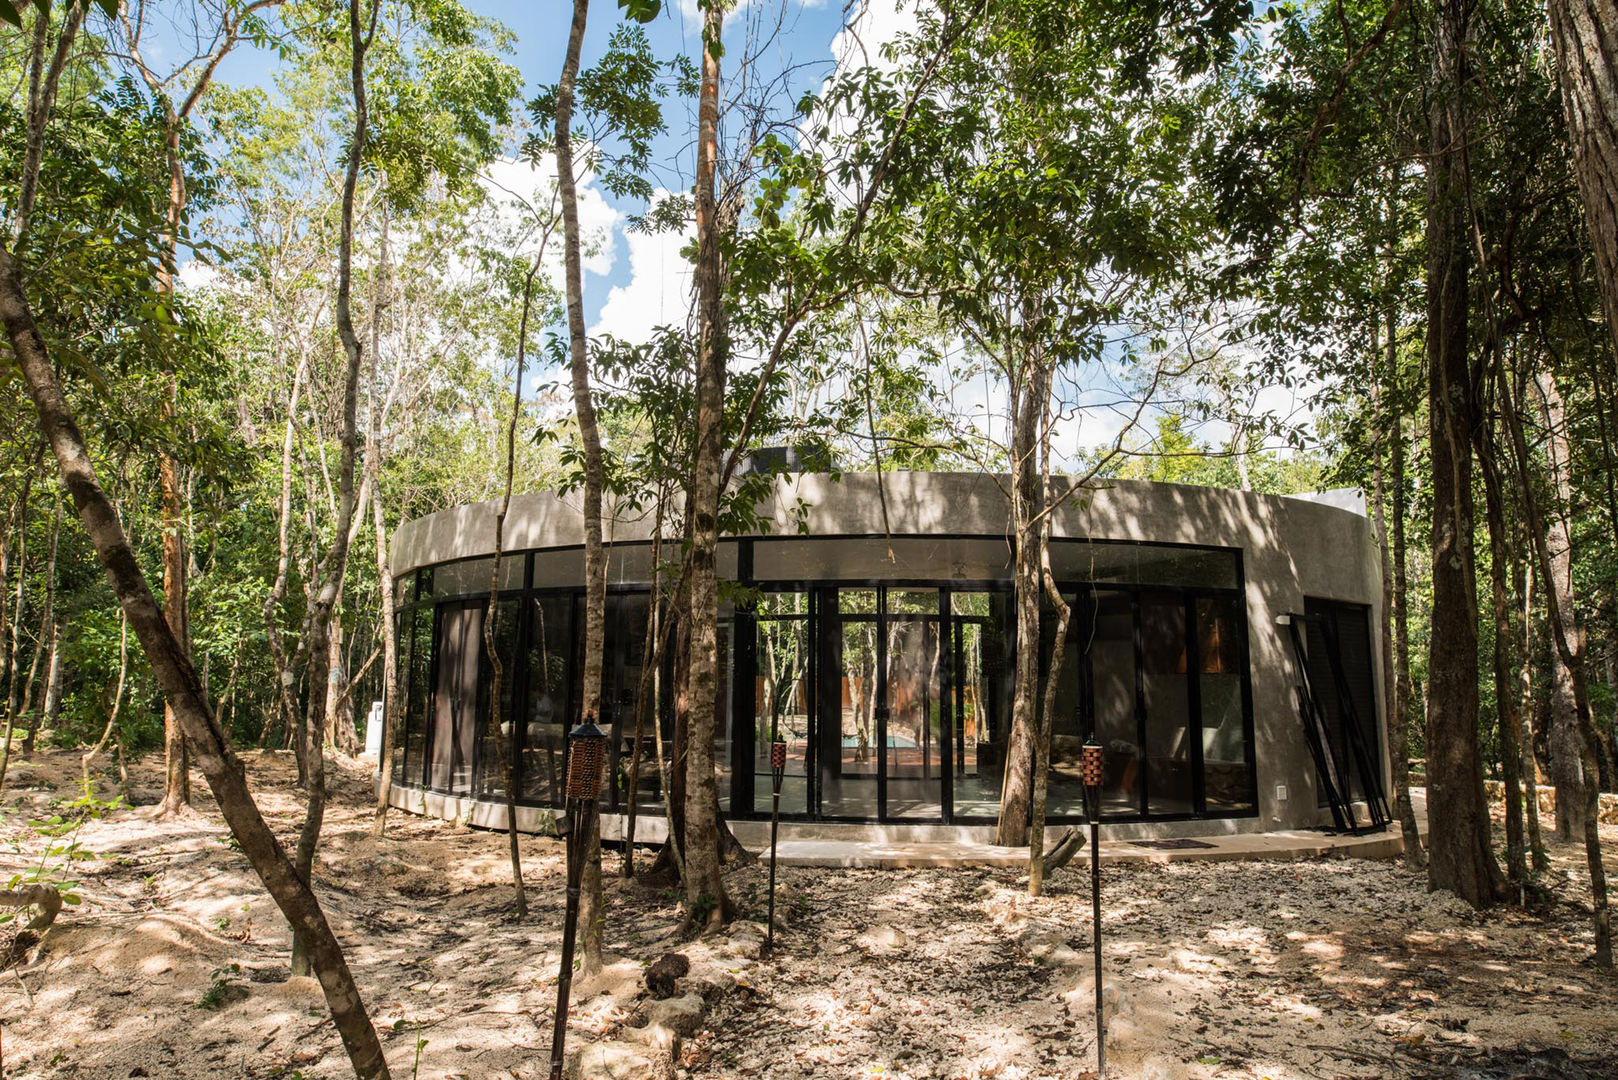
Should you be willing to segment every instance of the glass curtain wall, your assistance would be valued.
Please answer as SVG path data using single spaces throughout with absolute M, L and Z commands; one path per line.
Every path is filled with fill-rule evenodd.
M 885 560 L 881 538 L 733 541 L 721 556 L 721 574 L 751 589 L 746 604 L 720 612 L 720 680 L 714 750 L 721 807 L 745 815 L 766 816 L 771 806 L 770 740 L 779 733 L 789 749 L 781 809 L 789 817 L 865 820 L 989 822 L 998 815 L 1011 713 L 1014 621 L 1004 540 L 895 539 L 895 562 Z M 1239 560 L 1234 551 L 1058 539 L 1051 546 L 1053 572 L 1072 611 L 1065 655 L 1053 671 L 1054 611 L 1042 619 L 1042 670 L 1056 681 L 1048 813 L 1057 820 L 1083 818 L 1079 749 L 1092 734 L 1107 750 L 1102 812 L 1110 819 L 1249 814 L 1255 810 L 1253 745 L 1245 615 Z M 508 670 L 496 725 L 488 702 L 492 679 L 482 640 L 489 562 L 478 558 L 421 571 L 399 584 L 403 727 L 394 755 L 398 782 L 452 794 L 503 795 L 506 753 L 518 755 L 520 802 L 557 806 L 565 773 L 566 731 L 579 720 L 583 597 L 573 574 L 576 551 L 507 559 L 496 644 Z M 630 761 L 639 733 L 643 764 L 636 798 L 649 807 L 664 799 L 655 754 L 672 752 L 672 656 L 648 673 L 651 596 L 626 581 L 609 592 L 601 723 L 612 735 L 611 810 L 628 806 Z M 888 582 L 853 576 L 885 567 L 914 577 Z M 640 574 L 625 551 L 617 581 Z
M 1071 757 L 1072 744 L 1092 734 L 1107 752 L 1101 811 L 1109 819 L 1229 816 L 1254 813 L 1256 781 L 1240 567 L 1234 552 L 1137 546 L 1115 551 L 1100 543 L 1052 543 L 1052 562 L 1069 574 L 1089 574 L 1100 580 L 1063 589 L 1073 609 L 1069 645 L 1058 677 L 1058 714 L 1054 717 L 1050 801 L 1052 816 L 1082 814 L 1082 792 Z M 1047 669 L 1053 628 L 1045 626 Z

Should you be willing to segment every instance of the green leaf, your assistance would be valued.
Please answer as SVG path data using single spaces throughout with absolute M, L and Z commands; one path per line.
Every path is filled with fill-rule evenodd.
M 661 12 L 661 0 L 619 0 L 619 6 L 629 18 L 643 24 L 653 22 Z
M 12 0 L 0 0 L 0 19 L 20 29 L 22 24 L 19 12 Z

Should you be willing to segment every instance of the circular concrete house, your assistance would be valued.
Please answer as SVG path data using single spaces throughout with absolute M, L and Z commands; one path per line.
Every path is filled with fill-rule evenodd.
M 1102 818 L 1115 838 L 1190 836 L 1297 828 L 1363 822 L 1387 789 L 1380 697 L 1380 571 L 1374 533 L 1353 496 L 1273 497 L 1232 490 L 1112 480 L 1067 500 L 1054 516 L 1050 557 L 1055 578 L 1072 606 L 1069 643 L 1059 669 L 1049 670 L 1055 618 L 1044 629 L 1042 680 L 1058 679 L 1048 805 L 1053 822 L 1084 820 L 1078 749 L 1092 734 L 1107 750 Z M 769 529 L 720 542 L 719 574 L 737 588 L 722 589 L 720 711 L 715 748 L 721 809 L 734 823 L 769 817 L 769 741 L 778 732 L 790 748 L 781 810 L 786 821 L 917 826 L 907 837 L 983 837 L 997 816 L 1010 721 L 1015 624 L 1007 504 L 1000 481 L 984 475 L 892 471 L 885 474 L 787 474 L 759 513 Z M 399 808 L 505 827 L 503 743 L 516 751 L 519 827 L 547 829 L 561 800 L 566 731 L 579 719 L 583 592 L 582 518 L 574 503 L 544 493 L 514 498 L 507 520 L 498 641 L 507 674 L 495 731 L 483 637 L 496 504 L 468 505 L 402 524 L 393 541 L 404 705 L 390 797 Z M 648 811 L 636 833 L 654 841 L 664 825 L 649 710 L 641 728 L 649 756 L 633 796 L 627 782 L 648 633 L 651 562 L 647 517 L 611 521 L 602 726 L 611 732 L 612 783 L 603 803 L 603 836 L 617 838 L 631 796 Z M 669 739 L 671 667 L 644 681 L 659 687 L 657 729 Z

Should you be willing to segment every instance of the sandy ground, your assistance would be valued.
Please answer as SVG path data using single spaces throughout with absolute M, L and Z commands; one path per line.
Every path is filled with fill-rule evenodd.
M 1112 1014 L 1108 1075 L 1146 1080 L 1428 1077 L 1571 1080 L 1618 1077 L 1618 984 L 1590 968 L 1582 850 L 1555 850 L 1559 899 L 1532 912 L 1510 906 L 1479 915 L 1399 864 L 1345 860 L 1109 867 L 1104 889 L 1106 996 Z M 640 965 L 672 947 L 725 967 L 740 983 L 680 1051 L 680 1076 L 924 1080 L 1082 1078 L 1094 1065 L 1088 870 L 1065 870 L 1033 901 L 1012 871 L 781 870 L 783 928 L 774 960 L 751 961 L 724 941 L 680 944 L 672 892 L 616 882 L 617 853 L 608 853 L 607 949 L 621 961 L 576 994 L 570 1042 L 612 1038 L 636 1015 Z M 226 832 L 200 782 L 194 815 L 159 823 L 146 805 L 85 823 L 76 836 L 88 855 L 74 866 L 84 903 L 64 911 L 31 964 L 0 973 L 0 1077 L 339 1078 L 351 1075 L 314 980 L 288 979 L 286 928 Z M 524 838 L 531 917 L 514 923 L 504 837 L 393 812 L 388 838 L 372 839 L 366 774 L 339 766 L 318 869 L 320 892 L 376 1020 L 396 1078 L 545 1077 L 560 936 L 562 848 L 554 839 Z M 0 807 L 0 879 L 38 863 L 42 840 L 22 823 L 78 796 L 76 754 L 51 752 L 13 766 Z M 287 756 L 249 754 L 249 774 L 272 825 L 290 841 L 302 816 Z M 730 884 L 745 913 L 762 917 L 763 866 L 735 869 Z M 157 799 L 158 761 L 136 768 L 136 803 Z

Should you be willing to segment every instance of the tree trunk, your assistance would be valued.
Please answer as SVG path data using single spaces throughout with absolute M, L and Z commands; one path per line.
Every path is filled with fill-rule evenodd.
M 512 410 L 506 431 L 503 490 L 495 521 L 495 538 L 488 605 L 483 624 L 483 643 L 491 667 L 490 714 L 488 719 L 505 772 L 504 791 L 507 816 L 508 850 L 514 888 L 514 911 L 518 921 L 527 917 L 526 893 L 523 879 L 517 817 L 517 761 L 515 740 L 518 712 L 515 707 L 511 715 L 511 738 L 507 738 L 502 726 L 505 670 L 498 646 L 500 573 L 504 555 L 504 530 L 514 483 L 516 430 L 521 416 L 522 387 L 525 374 L 526 346 L 534 277 L 542 264 L 543 248 L 525 277 L 520 318 Z
M 1618 61 L 1618 0 L 1548 0 L 1547 7 L 1556 56 L 1563 108 L 1606 318 L 1614 343 L 1618 346 Z
M 1552 777 L 1556 792 L 1555 841 L 1567 843 L 1584 836 L 1585 786 L 1596 782 L 1588 765 L 1592 750 L 1581 736 L 1580 713 L 1589 709 L 1579 690 L 1574 666 L 1582 666 L 1584 648 L 1573 588 L 1573 547 L 1569 516 L 1571 512 L 1571 458 L 1567 435 L 1565 410 L 1553 377 L 1543 370 L 1535 376 L 1544 424 L 1547 476 L 1553 501 L 1541 517 L 1544 547 L 1549 566 L 1549 578 L 1546 582 L 1548 609 L 1556 611 L 1559 624 L 1552 636 L 1565 638 L 1571 645 L 1571 655 L 1565 658 L 1561 649 L 1552 649 L 1552 721 L 1549 745 Z
M 585 549 L 585 628 L 582 698 L 584 718 L 607 724 L 611 721 L 601 713 L 606 587 L 606 562 L 603 547 L 604 460 L 590 382 L 582 281 L 581 230 L 579 222 L 573 149 L 571 140 L 575 90 L 588 14 L 588 0 L 574 0 L 572 22 L 556 100 L 555 135 L 559 195 L 564 228 L 564 263 L 571 385 L 584 459 L 583 514 Z M 601 970 L 602 907 L 598 824 L 593 824 L 587 843 L 584 889 L 580 899 L 580 920 L 583 926 L 582 969 L 587 975 Z
M 1425 866 L 1426 858 L 1410 794 L 1409 727 L 1413 697 L 1410 669 L 1406 560 L 1407 556 L 1406 519 L 1406 460 L 1407 440 L 1404 419 L 1404 389 L 1398 368 L 1396 308 L 1389 303 L 1384 347 L 1391 435 L 1390 474 L 1392 514 L 1391 533 L 1391 579 L 1387 582 L 1393 634 L 1393 693 L 1389 710 L 1388 730 L 1396 813 L 1399 817 L 1407 861 L 1413 866 Z
M 369 430 L 364 456 L 364 468 L 372 493 L 372 515 L 383 655 L 383 730 L 379 753 L 377 801 L 372 833 L 377 838 L 384 836 L 393 774 L 393 749 L 398 731 L 400 703 L 398 689 L 398 631 L 395 608 L 394 583 L 389 560 L 389 546 L 381 484 L 383 402 L 380 387 L 381 325 L 391 303 L 388 251 L 388 213 L 384 199 L 378 265 L 378 280 L 373 312 Z
M 1427 165 L 1427 357 L 1429 385 L 1433 568 L 1427 733 L 1430 840 L 1428 875 L 1431 889 L 1447 889 L 1478 907 L 1495 901 L 1504 889 L 1493 853 L 1477 735 L 1478 707 L 1477 612 L 1470 434 L 1476 421 L 1476 403 L 1469 362 L 1466 150 L 1461 92 L 1467 81 L 1468 6 L 1464 0 L 1437 0 L 1433 58 L 1434 100 L 1430 108 L 1430 155 Z
M 276 671 L 277 702 L 288 733 L 295 727 L 297 711 L 293 692 L 296 680 L 295 665 L 283 645 L 278 623 L 278 610 L 287 590 L 291 565 L 290 533 L 293 485 L 292 469 L 298 404 L 310 358 L 310 352 L 306 347 L 300 353 L 289 394 L 282 447 L 281 478 L 278 523 L 278 559 L 276 576 L 263 605 L 267 639 Z M 300 783 L 304 780 L 301 746 L 298 757 Z M 264 731 L 267 736 L 270 722 L 267 718 Z
M 1525 791 L 1526 831 L 1532 869 L 1536 875 L 1549 870 L 1549 859 L 1544 845 L 1539 814 L 1539 770 L 1534 739 L 1533 716 L 1535 701 L 1533 689 L 1533 574 L 1525 563 L 1514 569 L 1514 580 L 1521 580 L 1522 604 L 1520 608 L 1521 648 L 1517 679 L 1517 713 L 1519 720 L 1520 764 Z
M 1585 679 L 1584 644 L 1575 616 L 1564 608 L 1563 590 L 1556 582 L 1556 565 L 1550 542 L 1551 525 L 1546 521 L 1530 479 L 1529 459 L 1520 416 L 1504 373 L 1497 371 L 1497 389 L 1503 415 L 1511 434 L 1527 518 L 1527 530 L 1545 593 L 1546 613 L 1554 652 L 1572 682 L 1576 724 L 1573 736 L 1579 759 L 1588 776 L 1596 740 Z M 1582 811 L 1582 830 L 1590 876 L 1595 944 L 1594 961 L 1604 971 L 1614 967 L 1605 870 L 1599 838 L 1599 793 L 1593 781 L 1583 783 L 1577 793 Z M 1553 384 L 1541 387 L 1548 422 L 1559 419 L 1560 400 Z M 1552 480 L 1557 494 L 1557 516 L 1565 521 L 1570 509 L 1570 496 L 1559 481 Z M 1565 442 L 1558 452 L 1556 433 L 1550 439 L 1553 477 L 1558 468 L 1553 458 L 1566 452 Z M 1559 802 L 1556 810 L 1559 822 L 1567 809 Z M 1566 600 L 1572 599 L 1569 585 Z
M 346 657 L 348 637 L 342 624 L 342 613 L 340 608 L 333 613 L 328 640 L 327 684 L 328 688 L 324 721 L 326 744 L 337 753 L 354 754 L 356 747 L 356 736 L 353 717 L 352 696 L 348 691 L 350 684 L 350 672 Z M 363 522 L 363 508 L 354 514 L 354 522 Z
M 59 723 L 64 691 L 64 669 L 62 649 L 61 618 L 53 619 L 46 688 L 46 693 L 42 709 L 42 719 L 47 728 L 54 730 Z
M 665 803 L 668 838 L 650 870 L 654 873 L 671 869 L 684 881 L 685 865 L 683 850 L 687 811 L 687 751 L 690 730 L 688 701 L 690 662 L 690 611 L 688 590 L 677 590 L 671 602 L 672 631 L 674 638 L 672 681 L 672 737 L 665 781 Z
M 163 451 L 159 459 L 162 512 L 164 612 L 172 633 L 188 656 L 190 649 L 188 599 L 186 525 L 178 468 L 172 456 Z M 170 178 L 165 230 L 161 238 L 161 252 L 157 275 L 158 292 L 172 298 L 175 290 L 178 238 L 186 203 L 184 167 L 180 152 L 180 119 L 170 107 L 165 118 L 165 156 Z M 165 817 L 177 814 L 190 804 L 189 771 L 182 728 L 169 705 L 164 705 L 165 789 L 160 812 Z M 170 371 L 165 392 L 163 411 L 165 420 L 173 426 L 177 414 L 178 378 Z
M 308 777 L 307 809 L 296 852 L 296 868 L 306 882 L 312 880 L 313 862 L 326 806 L 323 727 L 329 684 L 327 666 L 331 619 L 341 596 L 355 508 L 355 461 L 358 441 L 357 401 L 363 349 L 353 324 L 351 311 L 354 204 L 368 121 L 365 70 L 366 53 L 374 32 L 381 0 L 373 0 L 368 29 L 361 30 L 360 0 L 351 0 L 348 6 L 354 127 L 350 143 L 342 197 L 335 321 L 346 359 L 338 487 L 338 507 L 332 543 L 322 562 L 318 593 L 311 599 L 307 633 L 309 665 L 308 676 L 307 730 L 304 743 Z M 296 975 L 308 973 L 308 943 L 295 936 L 291 971 Z
M 389 1074 L 378 1040 L 341 949 L 306 881 L 298 874 L 252 800 L 241 767 L 216 724 L 188 658 L 173 635 L 146 582 L 111 505 L 100 486 L 83 439 L 68 410 L 9 253 L 0 248 L 0 315 L 44 433 L 57 459 L 63 481 L 167 701 L 172 703 L 229 828 L 300 940 L 304 941 L 356 1074 L 362 1080 L 384 1080 Z
M 120 631 L 119 670 L 111 701 L 108 707 L 108 722 L 98 743 L 80 757 L 84 782 L 89 786 L 91 765 L 103 749 L 116 730 L 128 674 L 128 621 L 120 610 Z
M 1504 486 L 1499 463 L 1498 447 L 1488 423 L 1477 426 L 1477 453 L 1484 481 L 1486 519 L 1490 544 L 1490 582 L 1493 635 L 1491 659 L 1505 798 L 1505 824 L 1508 880 L 1521 892 L 1530 880 L 1525 848 L 1521 777 L 1520 721 L 1518 717 L 1512 653 L 1515 638 L 1510 577 L 1512 561 L 1504 501 Z
M 698 337 L 696 357 L 694 456 L 692 484 L 690 568 L 690 655 L 688 679 L 689 736 L 686 750 L 685 893 L 688 919 L 696 925 L 719 926 L 730 918 L 730 905 L 723 882 L 716 823 L 718 811 L 713 752 L 718 686 L 718 602 L 716 569 L 726 355 L 723 325 L 720 237 L 716 219 L 717 145 L 722 14 L 721 0 L 704 0 L 696 182 Z
M 58 648 L 59 628 L 55 610 L 56 585 L 61 519 L 61 505 L 59 491 L 53 498 L 53 512 L 45 574 L 45 601 L 40 633 L 31 663 L 29 680 L 25 692 L 22 710 L 28 717 L 27 726 L 22 748 L 24 757 L 31 757 L 34 753 L 40 717 L 39 712 L 33 709 L 33 687 L 42 656 L 48 655 L 47 684 L 46 698 L 50 698 L 50 680 L 60 678 Z
M 651 575 L 645 645 L 642 658 L 642 672 L 636 696 L 636 720 L 628 783 L 630 793 L 626 816 L 624 847 L 624 858 L 620 867 L 620 878 L 630 881 L 634 876 L 634 850 L 638 817 L 638 799 L 643 763 L 643 746 L 647 721 L 650 720 L 654 745 L 658 747 L 657 757 L 662 791 L 668 798 L 667 775 L 661 750 L 660 709 L 661 670 L 666 647 L 666 635 L 663 617 L 662 538 L 666 500 L 666 487 L 660 484 L 655 505 L 650 547 Z
M 36 4 L 33 46 L 29 66 L 29 89 L 24 158 L 19 178 L 13 250 L 16 258 L 25 260 L 28 234 L 42 160 L 45 129 L 53 109 L 59 80 L 86 12 L 85 4 L 67 4 L 54 51 L 47 64 L 46 49 L 52 5 Z
M 1016 628 L 1012 714 L 1006 750 L 996 844 L 1003 846 L 1022 846 L 1028 843 L 1035 733 L 1034 729 L 1039 692 L 1039 622 L 1043 555 L 1039 529 L 1043 509 L 1038 456 L 1040 419 L 1045 413 L 1047 392 L 1039 363 L 1024 359 L 1021 393 L 1014 379 L 1012 390 L 1018 409 L 1013 421 L 1011 518 L 1016 544 L 1014 570 L 1014 602 L 1016 606 Z M 1015 363 L 1007 361 L 1008 373 L 1016 371 Z
M 17 691 L 17 664 L 20 627 L 25 596 L 24 588 L 27 569 L 27 514 L 34 478 L 34 462 L 25 474 L 22 491 L 15 506 L 4 546 L 0 548 L 0 632 L 0 639 L 5 639 L 6 649 L 4 668 L 0 673 L 4 680 L 4 694 L 0 701 L 4 714 L 4 732 L 0 736 L 0 787 L 4 784 L 9 762 L 11 741 L 20 703 Z M 14 531 L 17 538 L 16 551 L 17 583 L 14 604 L 8 609 L 3 595 L 9 582 L 10 537 Z
M 1044 399 L 1041 410 L 1040 469 L 1038 505 L 1043 509 L 1037 526 L 1038 546 L 1040 553 L 1040 579 L 1044 595 L 1055 609 L 1057 618 L 1054 642 L 1041 702 L 1034 746 L 1033 791 L 1029 837 L 1029 896 L 1039 897 L 1042 893 L 1045 870 L 1045 826 L 1050 752 L 1055 711 L 1071 616 L 1071 608 L 1056 586 L 1048 559 L 1049 517 L 1042 512 L 1049 500 L 1051 422 L 1047 371 L 1042 356 L 1039 362 Z
M 31 485 L 32 469 L 26 474 L 22 498 L 14 505 L 5 525 L 4 533 L 0 535 L 0 643 L 7 641 L 11 624 L 9 607 L 5 597 L 9 593 L 11 544 L 13 533 L 21 534 L 22 530 L 17 527 L 20 509 Z M 0 665 L 0 715 L 4 728 L 0 735 L 0 773 L 0 785 L 2 787 L 9 756 L 13 716 L 10 691 L 11 665 L 15 655 L 8 651 L 4 663 Z

